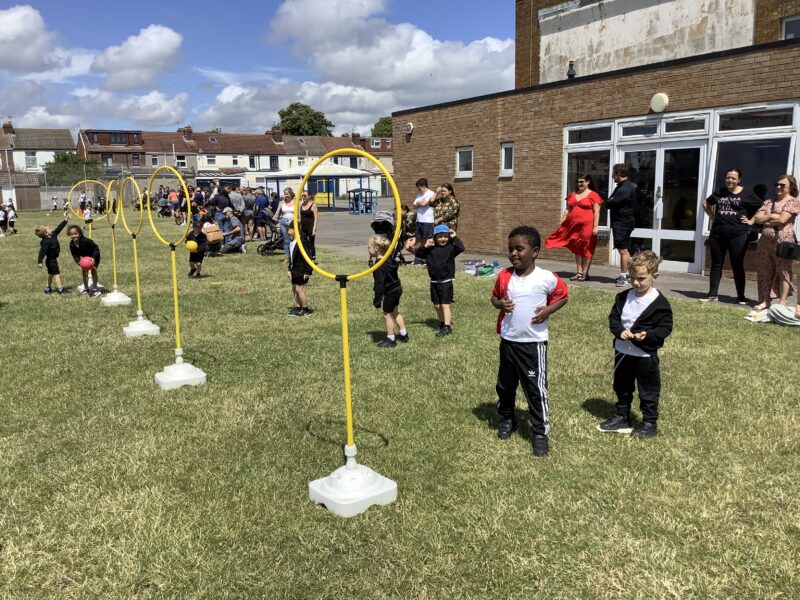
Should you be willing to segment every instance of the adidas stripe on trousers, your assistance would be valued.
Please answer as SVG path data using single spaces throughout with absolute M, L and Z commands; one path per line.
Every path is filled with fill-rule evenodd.
M 532 429 L 535 434 L 544 435 L 549 434 L 547 380 L 547 342 L 513 342 L 501 339 L 499 351 L 499 364 L 496 388 L 498 398 L 497 411 L 502 419 L 510 419 L 516 423 L 515 409 L 516 391 L 519 384 L 527 400 Z

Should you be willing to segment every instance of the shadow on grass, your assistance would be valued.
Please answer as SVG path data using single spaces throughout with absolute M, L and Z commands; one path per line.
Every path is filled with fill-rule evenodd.
M 581 406 L 585 411 L 600 419 L 604 420 L 612 417 L 615 413 L 615 404 L 604 398 L 599 398 L 595 397 L 586 399 Z
M 306 432 L 311 436 L 327 444 L 342 448 L 346 443 L 346 424 L 345 420 L 328 419 L 310 421 L 305 425 Z M 359 449 L 371 449 L 388 447 L 389 443 L 389 439 L 384 435 L 378 432 L 357 425 L 354 430 L 354 437 L 356 444 Z
M 590 273 L 588 279 L 585 281 L 598 283 L 603 284 L 615 284 L 616 279 L 612 277 L 602 276 L 595 276 Z M 559 271 L 555 273 L 561 278 L 566 281 L 568 281 L 572 284 L 581 283 L 570 279 L 574 274 L 575 276 L 575 271 Z
M 702 292 L 694 290 L 672 290 L 676 293 L 690 299 L 696 299 L 698 300 L 707 296 L 708 292 Z M 736 296 L 724 295 L 718 295 L 718 301 L 711 304 L 721 304 L 738 305 L 738 300 Z
M 373 343 L 377 343 L 381 341 L 386 338 L 386 332 L 382 330 L 383 331 L 374 331 L 370 332 L 370 335 Z
M 492 403 L 482 403 L 473 408 L 473 413 L 478 419 L 486 422 L 488 429 L 497 430 L 501 420 L 497 413 L 496 404 Z M 522 409 L 516 408 L 515 413 L 516 420 L 518 424 L 518 434 L 525 439 L 531 440 L 533 435 L 529 425 L 528 412 Z

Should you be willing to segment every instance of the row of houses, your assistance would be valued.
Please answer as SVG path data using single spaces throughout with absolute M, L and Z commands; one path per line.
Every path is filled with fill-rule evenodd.
M 4 199 L 12 198 L 19 208 L 41 208 L 49 199 L 44 165 L 53 160 L 56 154 L 71 151 L 89 160 L 100 162 L 107 180 L 131 176 L 143 187 L 160 167 L 168 166 L 178 171 L 189 186 L 210 187 L 214 181 L 224 185 L 259 187 L 276 192 L 288 185 L 297 186 L 305 173 L 319 158 L 334 150 L 363 150 L 374 156 L 388 173 L 393 174 L 391 138 L 363 137 L 356 133 L 339 136 L 293 136 L 276 129 L 260 134 L 234 134 L 215 131 L 198 133 L 190 126 L 182 127 L 173 132 L 124 130 L 80 129 L 76 144 L 69 129 L 15 128 L 11 122 L 5 122 L 0 139 L 0 182 Z M 355 189 L 373 190 L 378 195 L 388 194 L 386 179 L 380 167 L 363 156 L 345 152 L 327 160 L 309 186 L 322 202 L 331 200 Z M 178 182 L 168 170 L 162 170 L 152 184 L 174 187 Z

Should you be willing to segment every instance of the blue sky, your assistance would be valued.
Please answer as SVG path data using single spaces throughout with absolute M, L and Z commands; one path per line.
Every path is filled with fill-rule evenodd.
M 513 88 L 514 32 L 514 2 L 490 3 L 471 0 L 462 3 L 389 0 L 293 0 L 255 3 L 242 1 L 179 3 L 145 0 L 129 3 L 53 0 L 26 4 L 0 2 L 0 116 L 11 116 L 18 127 L 84 127 L 168 130 L 187 123 L 199 129 L 218 127 L 230 132 L 261 132 L 277 120 L 277 111 L 293 101 L 302 101 L 325 113 L 340 133 L 356 130 L 366 134 L 377 118 L 396 110 Z

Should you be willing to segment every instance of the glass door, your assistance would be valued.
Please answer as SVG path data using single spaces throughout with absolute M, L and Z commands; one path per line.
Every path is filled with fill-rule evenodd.
M 646 249 L 651 249 L 663 258 L 663 270 L 697 273 L 701 270 L 703 246 L 701 233 L 703 211 L 701 205 L 705 183 L 703 179 L 706 142 L 670 142 L 665 143 L 620 147 L 620 161 L 628 165 L 630 180 L 638 187 L 634 211 L 636 224 L 631 241 L 631 253 Z

